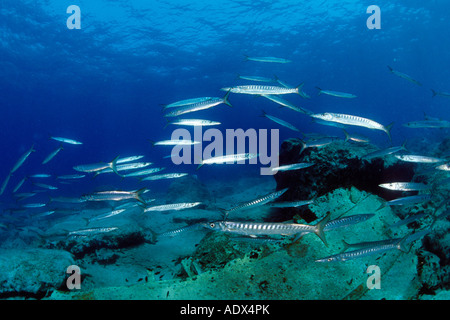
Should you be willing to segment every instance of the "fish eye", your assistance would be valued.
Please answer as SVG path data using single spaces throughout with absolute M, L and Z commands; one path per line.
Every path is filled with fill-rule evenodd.
M 213 228 L 215 227 L 215 223 L 210 223 L 210 227 Z

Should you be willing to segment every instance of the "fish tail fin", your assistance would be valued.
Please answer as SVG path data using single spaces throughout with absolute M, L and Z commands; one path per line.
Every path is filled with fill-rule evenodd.
M 320 95 L 322 93 L 322 89 L 320 87 L 316 86 L 316 89 L 320 90 L 319 91 L 318 95 Z
M 86 221 L 86 226 L 88 226 L 90 222 L 90 219 L 86 217 L 81 218 Z
M 201 163 L 197 166 L 196 170 L 198 170 L 205 164 Z
M 350 137 L 348 133 L 344 128 L 343 131 L 345 135 L 345 142 L 347 142 L 350 138 Z
M 145 205 L 146 205 L 146 203 L 142 198 L 141 196 L 146 190 L 147 192 L 147 188 L 143 187 L 145 188 L 142 188 L 138 190 L 134 193 L 135 195 L 135 199 L 141 203 Z
M 401 147 L 401 150 L 406 151 L 407 151 L 406 145 L 407 141 L 406 138 Z
M 297 94 L 301 95 L 302 89 L 304 85 L 304 82 L 302 82 L 302 83 L 295 87 L 296 91 Z
M 229 213 L 228 210 L 227 210 L 223 208 L 218 208 L 220 207 L 216 208 L 221 212 L 222 217 L 223 218 L 221 219 L 225 221 L 227 218 Z
M 167 118 L 163 118 L 166 120 L 166 124 L 164 125 L 163 129 L 167 129 L 166 128 L 170 123 L 170 122 Z
M 433 89 L 431 89 L 433 95 L 431 96 L 434 97 L 438 95 L 438 93 Z
M 116 173 L 118 176 L 122 177 L 122 176 L 117 170 L 117 160 L 118 160 L 120 156 L 115 157 L 110 163 L 110 166 L 114 173 Z
M 407 247 L 406 242 L 407 239 L 409 235 L 408 235 L 399 240 L 399 241 L 397 245 L 397 248 L 403 252 L 408 253 L 410 250 L 412 246 Z
M 391 130 L 393 125 L 394 125 L 394 122 L 393 122 L 388 125 L 384 127 L 384 130 L 388 136 L 390 141 L 392 142 L 390 130 Z
M 147 140 L 153 145 L 151 146 L 155 146 L 156 141 L 148 139 Z
M 306 148 L 306 143 L 301 139 L 299 139 L 300 145 L 301 143 L 301 148 L 299 152 L 299 155 L 303 154 L 302 153 Z
M 315 225 L 315 233 L 322 241 L 325 245 L 326 246 L 328 246 L 325 236 L 324 229 L 325 225 L 329 222 L 331 215 L 329 212 L 320 222 Z
M 249 56 L 245 54 L 243 54 L 245 59 L 243 60 L 245 61 L 249 61 Z
M 232 89 L 228 90 L 223 99 L 223 102 L 227 105 L 231 107 L 233 107 L 231 103 L 229 102 L 228 98 L 231 91 L 231 90 Z
M 341 253 L 345 252 L 350 246 L 350 244 L 344 240 L 342 240 L 343 246 L 343 250 L 342 248 Z
M 261 110 L 262 112 L 263 113 L 259 116 L 262 117 L 266 117 L 267 113 L 263 110 Z
M 393 72 L 393 68 L 388 65 L 387 66 L 390 72 Z

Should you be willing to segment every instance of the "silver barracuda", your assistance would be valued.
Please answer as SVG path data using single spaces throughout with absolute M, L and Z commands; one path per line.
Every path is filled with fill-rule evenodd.
M 450 128 L 450 123 L 449 121 L 441 120 L 423 120 L 421 121 L 414 121 L 403 124 L 403 126 L 410 128 Z
M 288 189 L 289 188 L 285 188 L 278 191 L 273 192 L 258 198 L 238 205 L 227 210 L 223 210 L 225 217 L 227 217 L 229 213 L 240 210 L 252 208 L 266 204 L 275 200 L 285 193 Z
M 116 166 L 116 169 L 118 172 L 127 171 L 139 169 L 142 169 L 149 166 L 153 164 L 152 162 L 135 162 L 131 163 L 127 163 L 121 164 Z M 114 172 L 111 168 L 107 168 L 102 170 L 95 172 L 95 176 L 105 173 L 110 173 Z
M 195 104 L 200 103 L 214 99 L 213 97 L 200 97 L 198 98 L 194 98 L 181 100 L 176 102 L 165 105 L 163 109 L 172 108 Z
M 215 121 L 199 119 L 180 119 L 178 120 L 169 122 L 166 124 L 189 126 L 212 126 L 219 125 L 222 123 Z
M 301 154 L 305 149 L 310 148 L 317 148 L 324 147 L 328 145 L 341 139 L 337 137 L 326 137 L 322 138 L 305 141 L 301 140 L 299 141 L 302 146 L 302 147 L 299 153 Z
M 201 202 L 193 202 L 191 203 L 177 203 L 161 205 L 154 206 L 144 209 L 144 212 L 161 211 L 175 211 L 193 208 L 201 204 Z
M 283 64 L 292 62 L 293 61 L 284 58 L 272 57 L 253 57 L 245 56 L 247 61 L 265 62 L 268 63 L 281 63 Z
M 104 163 L 86 164 L 75 166 L 74 165 L 73 169 L 80 172 L 91 173 L 95 173 L 109 168 L 113 170 L 113 172 L 120 176 L 120 174 L 118 173 L 116 165 L 117 165 L 117 161 L 120 157 L 117 157 L 108 163 Z
M 222 156 L 218 156 L 202 160 L 201 165 L 200 163 L 199 167 L 205 164 L 216 164 L 233 163 L 247 160 L 252 159 L 258 156 L 257 154 L 249 153 L 243 153 L 239 154 L 234 154 Z
M 431 194 L 424 194 L 422 195 L 418 195 L 403 197 L 388 201 L 383 203 L 377 210 L 377 211 L 387 206 L 405 205 L 409 205 L 430 201 L 432 197 Z
M 450 163 L 446 163 L 444 164 L 438 165 L 435 169 L 443 171 L 450 171 Z
M 43 161 L 42 164 L 46 164 L 52 160 L 62 149 L 63 151 L 63 147 L 61 146 L 55 150 L 48 155 Z
M 53 136 L 49 138 L 63 143 L 65 143 L 75 145 L 81 145 L 84 143 L 75 140 L 61 137 L 53 137 Z
M 370 160 L 376 158 L 383 157 L 388 155 L 393 154 L 400 151 L 406 151 L 406 148 L 404 143 L 402 146 L 396 146 L 372 152 L 363 156 L 362 159 L 366 160 Z
M 24 177 L 24 178 L 19 181 L 19 182 L 13 190 L 13 193 L 16 193 L 27 179 L 27 177 Z
M 414 79 L 410 76 L 404 73 L 400 72 L 396 70 L 395 70 L 389 66 L 387 66 L 390 72 L 408 81 L 417 85 L 422 86 L 422 84 L 418 81 Z
M 188 173 L 166 173 L 168 174 L 151 175 L 140 180 L 143 181 L 150 181 L 166 179 L 171 179 L 183 177 L 188 175 Z
M 367 137 L 357 134 L 354 133 L 350 134 L 344 129 L 343 131 L 345 135 L 345 142 L 350 141 L 348 140 L 361 143 L 368 143 L 369 141 L 369 139 Z
M 90 218 L 86 218 L 86 220 L 88 224 L 93 221 L 96 221 L 106 219 L 111 217 L 116 216 L 127 210 L 125 209 L 116 209 L 118 210 L 113 210 L 97 216 Z
M 299 88 L 300 86 L 292 88 L 281 87 L 277 86 L 250 85 L 241 85 L 243 86 L 227 87 L 221 89 L 221 90 L 239 94 L 262 95 L 273 95 L 292 94 L 294 93 L 299 94 Z
M 281 172 L 287 171 L 298 170 L 310 167 L 314 165 L 314 163 L 294 163 L 296 164 L 292 164 L 280 166 L 272 168 L 272 171 L 283 171 Z
M 330 217 L 330 213 L 315 225 L 300 224 L 294 223 L 261 222 L 235 221 L 215 221 L 201 224 L 206 228 L 211 230 L 224 232 L 235 235 L 254 237 L 265 236 L 292 236 L 301 233 L 314 233 L 322 240 L 325 245 L 327 245 L 325 235 L 323 230 Z
M 260 82 L 273 82 L 274 80 L 275 79 L 265 77 L 257 76 L 246 76 L 238 75 L 239 78 L 245 80 Z
M 194 141 L 182 139 L 176 139 L 172 140 L 165 140 L 154 142 L 151 141 L 152 145 L 155 146 L 174 146 L 179 145 L 186 146 L 193 145 L 201 143 L 200 141 Z
M 394 155 L 396 158 L 402 161 L 408 162 L 419 163 L 435 163 L 444 162 L 447 160 L 445 159 L 439 158 L 426 156 L 409 154 L 403 154 L 401 155 Z
M 358 126 L 363 127 L 370 129 L 379 130 L 384 131 L 388 136 L 391 141 L 390 130 L 393 124 L 386 126 L 383 125 L 370 119 L 352 115 L 335 113 L 321 113 L 319 114 L 312 114 L 311 117 L 320 119 L 326 121 L 338 123 L 346 125 Z
M 314 203 L 314 200 L 306 200 L 304 201 L 288 201 L 278 202 L 274 202 L 267 204 L 267 206 L 277 208 L 285 208 L 300 207 L 306 205 L 308 205 Z
M 223 98 L 212 98 L 208 100 L 190 105 L 184 106 L 186 107 L 179 108 L 164 115 L 164 117 L 175 117 L 184 114 L 198 111 L 208 109 L 221 104 L 225 104 L 231 107 L 233 107 L 232 106 L 228 100 L 228 99 L 230 92 L 228 91 Z
M 274 116 L 268 114 L 263 111 L 263 116 L 273 121 L 274 122 L 283 126 L 297 132 L 300 132 L 300 130 L 293 125 L 284 120 L 281 119 Z
M 134 156 L 130 156 L 122 158 L 118 158 L 116 163 L 119 164 L 127 163 L 130 162 L 139 160 L 143 158 L 145 156 L 143 155 L 138 155 Z
M 35 152 L 34 145 L 29 150 L 22 155 L 13 167 L 11 171 L 11 174 L 15 172 L 19 167 L 21 167 L 26 160 L 30 155 L 33 152 Z
M 98 227 L 100 228 L 95 228 L 83 229 L 69 232 L 68 235 L 69 236 L 85 236 L 111 232 L 118 229 L 118 227 Z
M 300 107 L 298 107 L 294 105 L 288 101 L 279 96 L 275 95 L 261 95 L 264 97 L 272 101 L 281 105 L 297 112 L 310 115 L 311 114 L 313 114 L 314 113 L 310 111 Z
M 431 89 L 432 93 L 433 93 L 433 97 L 438 96 L 446 97 L 450 97 L 450 93 L 448 92 L 441 92 Z
M 405 252 L 408 251 L 405 246 L 405 242 L 406 238 L 400 238 L 396 239 L 392 239 L 379 241 L 367 242 L 359 244 L 355 244 L 361 246 L 361 248 L 356 250 L 345 252 L 339 254 L 333 255 L 320 259 L 316 260 L 316 262 L 341 262 L 354 259 L 361 258 L 373 255 L 382 253 L 393 249 L 397 249 L 401 250 Z
M 12 174 L 10 172 L 5 179 L 0 190 L 0 194 L 1 196 L 4 192 L 8 184 Z
M 134 199 L 144 204 L 147 204 L 140 196 L 147 190 L 144 188 L 137 191 L 104 191 L 98 192 L 91 194 L 83 195 L 79 200 L 88 201 L 120 201 Z
M 81 179 L 85 177 L 85 175 L 81 174 L 76 174 L 72 175 L 65 175 L 57 176 L 56 179 L 64 180 L 68 180 Z
M 135 177 L 152 174 L 160 171 L 165 170 L 165 167 L 159 167 L 155 168 L 151 168 L 138 171 L 123 175 L 123 177 Z
M 319 91 L 319 95 L 322 94 L 324 94 L 336 97 L 345 98 L 356 98 L 357 96 L 353 94 L 341 92 L 328 90 L 322 90 L 321 88 L 317 87 L 316 87 Z
M 398 191 L 419 191 L 431 189 L 429 188 L 431 187 L 422 183 L 406 182 L 393 182 L 391 183 L 387 183 L 379 184 L 380 187 L 391 190 Z

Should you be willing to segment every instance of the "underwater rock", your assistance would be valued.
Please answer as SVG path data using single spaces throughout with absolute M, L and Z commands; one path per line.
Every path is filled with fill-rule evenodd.
M 50 292 L 58 288 L 65 283 L 67 276 L 66 271 L 69 266 L 75 264 L 72 255 L 66 251 L 35 248 L 33 249 L 23 249 L 17 250 L 9 249 L 0 251 L 0 298 L 16 297 L 35 298 L 42 298 Z
M 247 300 L 252 299 L 302 299 L 306 300 L 321 299 L 393 299 L 409 299 L 415 297 L 420 287 L 416 269 L 417 259 L 415 247 L 408 252 L 404 252 L 394 249 L 383 253 L 342 262 L 330 263 L 320 263 L 315 260 L 338 253 L 344 248 L 343 240 L 352 243 L 380 240 L 403 236 L 409 232 L 402 228 L 394 233 L 386 227 L 399 220 L 387 206 L 378 211 L 374 217 L 361 223 L 338 229 L 328 231 L 326 235 L 328 247 L 314 234 L 307 234 L 295 242 L 289 241 L 274 245 L 249 246 L 244 249 L 248 242 L 238 242 L 227 235 L 219 232 L 212 232 L 202 241 L 193 255 L 182 260 L 186 268 L 191 268 L 190 262 L 198 261 L 202 272 L 190 272 L 192 276 L 166 281 L 150 281 L 144 285 L 137 285 L 108 288 L 96 288 L 88 293 L 94 299 L 172 299 L 181 300 L 204 299 L 243 299 Z M 351 215 L 373 211 L 380 205 L 380 199 L 373 195 L 355 190 L 340 189 L 324 196 L 329 202 L 321 201 L 313 209 L 316 215 L 321 216 L 326 207 L 333 208 L 332 219 L 343 214 Z M 369 265 L 379 266 L 381 273 L 381 290 L 370 290 L 367 286 L 368 275 L 366 271 Z M 54 292 L 49 299 L 83 299 L 87 293 L 73 292 L 68 293 Z
M 154 242 L 154 236 L 151 232 L 147 232 L 138 226 L 133 224 L 127 224 L 129 225 L 124 225 L 117 229 L 106 233 L 100 233 L 84 236 L 69 237 L 67 240 L 59 241 L 56 247 L 67 251 L 73 254 L 76 259 L 81 259 L 87 254 L 96 253 L 97 250 L 102 249 L 118 249 L 136 246 L 146 243 L 150 243 Z
M 288 187 L 289 189 L 283 196 L 283 201 L 306 200 L 321 196 L 338 188 L 348 188 L 355 187 L 360 190 L 369 192 L 388 200 L 398 197 L 398 193 L 391 192 L 378 186 L 382 183 L 396 181 L 411 181 L 414 175 L 414 164 L 387 160 L 380 158 L 374 159 L 370 161 L 362 160 L 361 157 L 372 151 L 367 145 L 338 141 L 321 148 L 308 148 L 302 151 L 301 139 L 292 138 L 282 142 L 280 153 L 280 165 L 284 165 L 302 162 L 315 163 L 311 167 L 304 169 L 277 173 L 274 177 L 277 184 L 277 190 Z M 298 214 L 308 221 L 313 221 L 316 217 L 312 216 L 307 207 L 302 207 L 297 209 L 279 209 L 270 219 L 274 221 L 280 221 L 290 219 L 293 215 Z

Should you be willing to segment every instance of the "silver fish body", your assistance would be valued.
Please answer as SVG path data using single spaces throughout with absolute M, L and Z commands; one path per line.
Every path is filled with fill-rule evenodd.
M 191 203 L 177 203 L 161 205 L 154 206 L 144 209 L 144 212 L 159 211 L 175 211 L 193 208 L 201 204 L 201 202 L 193 202 Z
M 380 187 L 391 190 L 398 191 L 419 191 L 431 189 L 429 188 L 431 187 L 422 183 L 406 182 L 393 182 L 391 183 L 384 183 L 379 185 Z
M 294 131 L 299 132 L 300 130 L 293 125 L 284 120 L 281 119 L 271 115 L 267 114 L 263 111 L 263 116 L 271 120 L 276 123 L 281 125 Z
M 15 172 L 19 167 L 23 165 L 23 164 L 33 151 L 34 152 L 35 152 L 34 145 L 33 145 L 30 150 L 29 150 L 22 155 L 13 167 L 11 171 L 11 174 Z
M 330 217 L 329 213 L 325 218 L 315 225 L 300 224 L 294 223 L 261 222 L 233 221 L 228 221 L 224 220 L 220 221 L 215 221 L 201 224 L 206 228 L 211 230 L 223 232 L 235 235 L 255 237 L 262 236 L 292 236 L 301 233 L 315 233 L 327 246 L 323 229 Z
M 324 94 L 336 97 L 345 98 L 356 98 L 357 96 L 353 94 L 342 92 L 327 90 L 322 90 L 321 88 L 317 87 L 317 88 L 319 91 L 319 95 L 322 94 Z
M 273 95 L 292 94 L 294 93 L 299 94 L 299 88 L 297 87 L 293 88 L 289 88 L 276 86 L 251 85 L 250 85 L 244 85 L 240 86 L 222 88 L 221 90 L 239 94 L 262 95 Z
M 326 112 L 328 113 L 312 114 L 311 117 L 320 119 L 326 121 L 339 123 L 344 125 L 348 125 L 364 127 L 369 129 L 380 130 L 384 132 L 388 135 L 389 139 L 391 139 L 390 130 L 393 124 L 385 126 L 373 120 L 357 116 L 345 114 L 336 113 L 332 113 Z
M 447 161 L 444 159 L 433 157 L 418 155 L 408 154 L 405 154 L 401 155 L 394 155 L 396 158 L 402 161 L 408 162 L 419 163 L 435 163 L 443 162 Z
M 283 171 L 281 172 L 288 171 L 297 170 L 306 168 L 310 167 L 314 165 L 314 163 L 296 163 L 294 164 L 290 164 L 276 167 L 272 168 L 272 171 Z
M 244 209 L 255 208 L 253 207 L 261 206 L 275 200 L 285 193 L 288 189 L 289 188 L 286 188 L 270 193 L 264 196 L 241 204 L 224 211 L 226 215 L 227 215 L 232 212 Z
M 51 139 L 64 143 L 75 145 L 82 145 L 83 143 L 72 139 L 60 137 L 51 137 Z
M 316 260 L 316 262 L 341 262 L 354 259 L 361 258 L 373 255 L 382 253 L 394 249 L 398 249 L 403 251 L 407 251 L 404 246 L 405 237 L 400 239 L 394 239 L 378 241 L 362 243 L 362 248 L 355 250 L 341 253 Z

